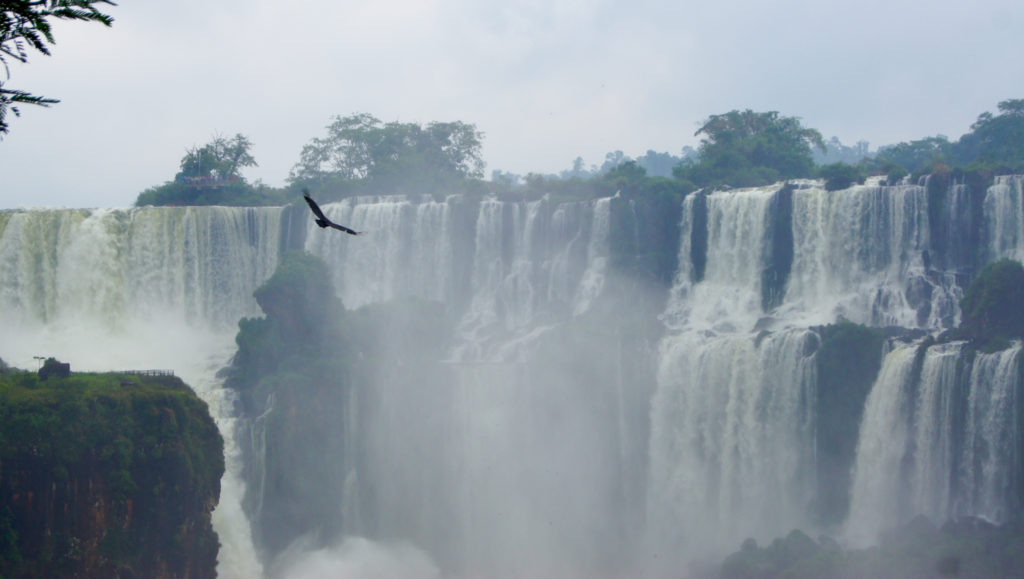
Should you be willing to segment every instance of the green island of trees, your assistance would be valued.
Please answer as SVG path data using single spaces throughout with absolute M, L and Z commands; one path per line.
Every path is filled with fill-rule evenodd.
M 0 364 L 0 551 L 0 574 L 6 577 L 60 577 L 166 576 L 215 577 L 218 541 L 209 516 L 220 495 L 220 479 L 224 471 L 223 442 L 205 404 L 177 377 L 113 373 L 72 373 L 66 378 L 41 379 L 38 373 L 16 370 Z

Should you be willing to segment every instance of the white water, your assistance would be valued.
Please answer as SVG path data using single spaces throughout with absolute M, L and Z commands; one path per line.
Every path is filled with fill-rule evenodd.
M 905 185 L 889 187 L 868 184 L 830 193 L 819 187 L 805 187 L 794 192 L 793 203 L 794 262 L 782 309 L 790 321 L 808 325 L 829 323 L 840 317 L 858 323 L 876 326 L 937 327 L 935 319 L 920 324 L 915 309 L 907 301 L 905 290 L 911 277 L 920 277 L 924 272 L 922 252 L 928 248 L 929 238 L 926 190 L 922 187 Z
M 910 514 L 923 514 L 933 521 L 943 521 L 951 515 L 952 490 L 951 475 L 956 467 L 955 438 L 957 434 L 954 430 L 958 375 L 957 367 L 963 353 L 964 343 L 955 342 L 947 344 L 938 344 L 927 349 L 923 363 L 911 435 L 914 449 L 912 468 L 908 476 L 909 497 L 908 504 Z
M 780 186 L 711 193 L 707 198 L 707 259 L 703 280 L 692 281 L 691 244 L 694 196 L 684 201 L 677 277 L 663 316 L 671 332 L 661 342 L 657 391 L 652 399 L 648 512 L 652 549 L 700 553 L 733 551 L 748 535 L 760 539 L 780 536 L 808 522 L 816 459 L 809 450 L 815 428 L 809 400 L 796 393 L 813 391 L 812 358 L 797 344 L 809 327 L 846 319 L 860 324 L 939 330 L 959 320 L 958 301 L 962 293 L 952 273 L 928 270 L 924 252 L 930 248 L 927 189 L 912 185 L 886 187 L 872 182 L 829 193 L 818 182 L 797 182 L 792 205 L 793 262 L 782 303 L 774 312 L 761 310 L 761 274 L 767 266 L 765 251 L 771 200 Z M 1016 458 L 980 453 L 996 448 L 1013 448 L 1006 439 L 988 439 L 1014 431 L 1008 419 L 990 417 L 1002 404 L 981 401 L 1008 395 L 1005 390 L 974 397 L 988 413 L 975 418 L 974 437 L 991 431 L 971 456 L 975 500 L 954 497 L 952 472 L 966 468 L 963 457 L 956 455 L 952 424 L 961 345 L 933 346 L 923 360 L 919 390 L 909 385 L 916 347 L 898 344 L 888 356 L 867 402 L 859 442 L 848 533 L 853 541 L 868 542 L 882 529 L 920 512 L 941 521 L 952 514 L 998 514 L 985 501 L 1005 505 L 1007 460 Z M 986 217 L 996 255 L 1024 255 L 1024 215 L 1020 210 L 1021 179 L 1005 178 L 987 192 Z M 967 254 L 955 236 L 962 228 L 953 215 L 946 215 L 947 241 L 958 260 Z M 963 186 L 952 190 L 945 209 L 967 211 Z M 768 393 L 784 400 L 776 423 L 764 411 Z M 791 328 L 762 336 L 752 332 L 763 316 L 771 316 L 773 328 Z M 991 378 L 979 377 L 976 384 L 991 383 Z
M 329 218 L 361 232 L 357 237 L 320 229 L 310 219 L 307 228 L 305 251 L 320 257 L 328 264 L 336 291 L 346 307 L 354 309 L 367 304 L 391 300 L 400 297 L 415 297 L 443 302 L 451 293 L 453 280 L 453 243 L 450 224 L 455 197 L 442 202 L 429 199 L 415 202 L 403 196 L 349 198 L 341 202 L 324 204 L 322 208 Z
M 794 191 L 794 263 L 783 303 L 776 312 L 761 312 L 760 285 L 772 187 L 716 193 L 708 197 L 708 258 L 703 282 L 690 281 L 689 212 L 684 208 L 679 270 L 664 317 L 671 330 L 658 348 L 658 387 L 651 401 L 646 535 L 665 559 L 732 551 L 749 535 L 765 541 L 799 526 L 810 529 L 808 499 L 813 493 L 813 335 L 806 327 L 844 317 L 858 322 L 939 329 L 936 307 L 923 320 L 906 296 L 907 278 L 926 279 L 921 252 L 928 244 L 924 188 L 912 186 L 882 188 L 870 184 L 835 193 L 810 185 Z M 211 375 L 230 357 L 237 318 L 258 313 L 250 293 L 276 266 L 280 209 L 165 208 L 122 211 L 52 211 L 0 212 L 0 356 L 13 365 L 33 368 L 35 355 L 53 355 L 79 369 L 172 367 L 206 398 L 226 437 L 228 464 L 214 526 L 221 537 L 220 575 L 251 578 L 260 572 L 240 503 L 241 493 L 229 402 Z M 309 225 L 305 248 L 326 260 L 347 308 L 404 296 L 442 301 L 460 316 L 460 341 L 451 348 L 453 361 L 520 361 L 545 331 L 592 310 L 602 293 L 608 268 L 610 200 L 571 204 L 482 201 L 477 206 L 457 197 L 441 201 L 399 198 L 355 199 L 324 206 L 329 216 L 366 233 L 356 238 Z M 583 450 L 589 462 L 569 479 L 580 488 L 599 488 L 606 470 L 599 440 L 587 440 L 601 423 L 580 418 L 580 409 L 535 423 L 538 409 L 550 410 L 552 393 L 589 403 L 585 388 L 560 390 L 536 378 L 523 378 L 513 364 L 459 370 L 466 382 L 456 385 L 449 443 L 452 484 L 466 491 L 459 525 L 464 569 L 486 569 L 488 562 L 536 559 L 549 569 L 594 557 L 575 523 L 537 531 L 543 510 L 601 526 L 586 516 L 602 504 L 594 494 L 571 495 L 530 469 L 550 469 Z M 849 523 L 870 536 L 896 512 L 980 514 L 998 521 L 1005 518 L 1006 461 L 1016 460 L 1006 425 L 1017 418 L 1002 413 L 1016 404 L 1009 380 L 1019 369 L 1011 354 L 979 355 L 970 376 L 969 450 L 955 453 L 957 434 L 946 429 L 959 348 L 928 350 L 915 399 L 899 380 L 913 348 L 897 347 L 889 356 L 864 418 L 891 435 L 862 434 L 855 503 L 866 511 Z M 1010 226 L 1004 205 L 1020 197 L 1020 179 L 1004 179 L 987 193 L 985 208 L 992 255 L 1024 256 L 1020 219 Z M 910 446 L 916 448 L 905 479 L 915 495 L 899 509 L 885 510 L 907 494 L 891 477 Z M 557 446 L 526 442 L 521 429 L 564 424 Z M 410 549 L 412 565 L 429 577 L 434 567 L 416 548 L 435 553 L 429 537 Z M 317 551 L 318 562 L 332 563 L 337 553 L 367 552 L 355 537 L 348 547 Z M 961 493 L 937 474 L 947 468 L 971 474 Z M 782 320 L 779 331 L 762 336 L 750 332 L 769 313 Z M 937 285 L 932 303 L 955 300 L 957 287 Z M 357 488 L 369 475 L 351 468 L 346 488 Z M 411 527 L 429 528 L 431 504 Z M 388 515 L 397 521 L 413 512 L 396 506 Z M 500 458 L 526 459 L 527 466 L 501 463 Z M 607 417 L 622 427 L 622 407 Z M 632 395 L 619 379 L 618 400 Z M 548 380 L 556 386 L 571 379 L 556 375 Z M 345 511 L 359 528 L 361 513 Z M 607 455 L 621 454 L 621 438 Z
M 664 555 L 691 556 L 711 554 L 752 536 L 765 541 L 777 536 L 781 528 L 790 529 L 805 526 L 806 503 L 814 488 L 812 458 L 814 360 L 806 355 L 807 341 L 815 338 L 808 331 L 787 331 L 765 336 L 759 343 L 754 335 L 741 334 L 710 338 L 694 331 L 667 338 L 662 342 L 658 377 L 659 387 L 651 403 L 651 456 L 648 508 L 649 533 Z
M 708 254 L 703 280 L 699 283 L 692 282 L 691 241 L 694 196 L 689 196 L 684 202 L 679 259 L 680 268 L 663 318 L 674 328 L 735 330 L 746 331 L 751 329 L 761 313 L 761 275 L 769 204 L 778 187 L 766 187 L 725 192 L 715 192 L 706 197 L 708 220 Z
M 1001 352 L 976 355 L 961 377 L 958 366 L 968 363 L 963 356 L 964 342 L 928 346 L 924 356 L 919 382 L 914 383 L 911 371 L 918 346 L 901 344 L 886 356 L 881 372 L 869 396 L 864 413 L 854 473 L 851 510 L 845 533 L 853 545 L 866 545 L 876 541 L 878 533 L 922 514 L 939 523 L 956 516 L 979 516 L 1000 524 L 1010 519 L 1008 497 L 1014 496 L 1015 466 L 1020 461 L 1014 436 L 1018 429 L 1016 386 L 1020 377 L 1020 344 Z M 967 394 L 965 406 L 956 399 L 959 382 L 964 380 Z M 958 406 L 966 413 L 962 422 L 956 416 Z
M 1012 348 L 992 354 L 977 354 L 971 371 L 964 448 L 959 467 L 962 477 L 963 490 L 955 507 L 957 514 L 970 514 L 984 517 L 995 522 L 1005 522 L 1011 517 L 1005 497 L 1014 495 L 1014 487 L 1019 481 L 1015 480 L 1013 466 L 1019 464 L 1019 449 L 1015 436 L 1019 429 L 1019 410 L 1016 387 L 1020 379 L 1021 344 L 1017 343 Z
M 1008 258 L 1024 262 L 1024 176 L 1001 176 L 996 178 L 995 184 L 987 190 L 984 200 L 984 211 L 988 232 L 987 246 L 990 252 L 990 259 Z
M 851 493 L 850 516 L 846 525 L 847 539 L 860 546 L 875 543 L 879 531 L 901 520 L 901 513 L 906 512 L 900 500 L 906 498 L 901 491 L 902 484 L 901 469 L 910 432 L 905 407 L 911 402 L 908 387 L 917 347 L 913 345 L 898 344 L 885 357 L 879 374 L 866 402 L 861 426 Z
M 214 528 L 221 541 L 217 567 L 222 577 L 255 577 L 262 574 L 242 507 L 241 457 L 234 439 L 233 402 L 214 377 L 234 353 L 235 320 L 258 311 L 251 292 L 276 268 L 280 210 L 233 208 L 27 211 L 0 213 L 0 309 L 4 322 L 0 329 L 0 350 L 5 361 L 17 367 L 35 369 L 37 356 L 52 356 L 71 364 L 72 370 L 93 371 L 140 369 L 170 369 L 188 383 L 206 403 L 224 438 L 227 469 L 221 483 L 221 499 L 213 514 Z
M 244 491 L 231 396 L 213 376 L 231 357 L 238 318 L 260 314 L 251 293 L 273 272 L 279 257 L 281 210 L 210 207 L 0 212 L 0 309 L 5 323 L 0 331 L 0 352 L 7 363 L 33 369 L 36 355 L 54 356 L 78 370 L 173 368 L 207 402 L 225 440 L 226 466 L 220 501 L 212 517 L 221 542 L 217 571 L 221 577 L 257 577 L 263 574 L 241 502 Z M 495 339 L 477 341 L 470 331 L 464 341 L 497 356 L 514 355 L 517 348 L 529 346 L 538 328 L 587 312 L 603 287 L 608 253 L 609 199 L 579 204 L 481 202 L 472 216 L 478 243 L 469 255 L 476 269 L 455 260 L 460 230 L 452 221 L 466 202 L 456 197 L 441 202 L 400 198 L 356 199 L 323 207 L 331 217 L 366 233 L 354 238 L 309 226 L 306 249 L 322 257 L 330 266 L 340 296 L 350 308 L 404 296 L 443 301 L 451 308 L 464 311 L 462 327 Z M 343 570 L 362 555 L 411 552 L 353 537 L 348 543 L 311 553 L 309 560 L 291 560 L 289 573 L 302 577 L 323 565 Z M 481 391 L 453 410 L 468 418 L 501 404 L 493 392 Z M 459 440 L 478 440 L 496 425 L 465 421 Z M 530 536 L 528 525 L 502 524 L 491 538 Z M 486 493 L 499 498 L 513 480 L 485 475 Z M 472 466 L 487 451 L 469 444 L 456 459 Z M 429 558 L 424 554 L 412 556 L 409 567 L 431 576 Z M 528 406 L 515 409 L 516 421 L 503 425 L 505 433 L 520 427 Z M 487 511 L 470 511 L 477 525 L 492 523 Z M 465 566 L 485 566 L 484 560 L 466 550 Z M 350 469 L 349 483 L 356 488 L 363 473 Z M 353 500 L 352 525 L 359 527 L 358 504 Z M 467 528 L 462 536 L 471 544 L 481 544 Z M 545 552 L 537 534 L 531 552 Z M 552 567 L 559 564 L 557 554 L 548 550 Z
M 761 284 L 769 205 L 778 187 L 712 193 L 707 197 L 708 245 L 704 280 L 692 282 L 690 254 L 693 198 L 688 198 L 684 206 L 679 272 L 663 317 L 677 331 L 663 339 L 659 352 L 658 388 L 651 402 L 650 464 L 648 490 L 648 548 L 677 563 L 702 555 L 712 558 L 750 536 L 765 540 L 805 523 L 805 503 L 813 487 L 812 457 L 813 407 L 813 363 L 806 353 L 810 333 L 802 330 L 779 332 L 759 337 L 750 333 L 761 314 Z

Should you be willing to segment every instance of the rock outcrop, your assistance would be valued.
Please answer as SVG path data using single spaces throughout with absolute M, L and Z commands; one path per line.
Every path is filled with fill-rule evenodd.
M 193 578 L 215 577 L 218 541 L 211 524 L 211 513 L 218 500 L 223 469 L 223 441 L 204 403 L 179 378 L 108 374 L 73 374 L 65 380 L 42 383 L 33 372 L 10 372 L 0 376 L 0 574 L 6 577 L 100 577 Z

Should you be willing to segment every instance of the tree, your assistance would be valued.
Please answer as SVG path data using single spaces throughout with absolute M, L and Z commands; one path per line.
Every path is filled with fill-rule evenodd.
M 819 167 L 817 172 L 819 177 L 825 179 L 825 187 L 827 191 L 832 191 L 849 188 L 853 183 L 863 184 L 866 178 L 862 167 L 847 164 L 842 162 L 837 162 Z
M 187 151 L 180 164 L 181 170 L 179 177 L 223 180 L 242 179 L 239 172 L 242 167 L 258 166 L 250 151 L 252 144 L 248 137 L 237 133 L 234 138 L 228 139 L 217 135 L 211 142 L 201 147 L 193 147 Z
M 180 171 L 175 175 L 175 179 L 142 192 L 136 199 L 135 206 L 194 205 L 265 206 L 287 204 L 290 195 L 284 190 L 267 186 L 257 181 L 255 185 L 250 185 L 240 173 L 243 167 L 258 166 L 250 151 L 252 144 L 248 137 L 237 133 L 232 139 L 216 136 L 204 146 L 188 148 L 180 163 Z
M 868 142 L 862 140 L 851 146 L 844 145 L 836 136 L 834 136 L 826 142 L 826 148 L 824 151 L 817 149 L 813 152 L 815 161 L 819 165 L 825 165 L 837 163 L 845 163 L 849 165 L 854 165 L 858 164 L 863 160 L 871 156 Z
M 10 79 L 9 60 L 22 63 L 27 62 L 30 48 L 38 51 L 45 55 L 50 55 L 49 45 L 55 44 L 51 26 L 51 19 L 94 21 L 111 27 L 114 18 L 99 11 L 96 5 L 103 4 L 112 6 L 117 4 L 110 0 L 0 0 L 0 65 L 3 69 L 4 77 L 0 84 L 0 137 L 8 132 L 7 111 L 12 111 L 16 117 L 20 115 L 18 104 L 30 104 L 44 107 L 60 102 L 56 99 L 34 95 L 22 90 L 5 88 L 4 83 Z
M 645 155 L 636 159 L 637 164 L 646 169 L 648 175 L 652 177 L 671 177 L 673 168 L 680 163 L 683 159 L 672 155 L 666 152 L 658 152 L 648 149 Z
M 940 163 L 948 163 L 950 158 L 952 145 L 944 135 L 937 136 L 881 147 L 876 156 L 873 164 L 886 172 L 891 172 L 895 168 L 901 168 L 907 172 L 912 173 L 928 169 Z
M 709 117 L 694 136 L 702 135 L 698 161 L 688 159 L 674 169 L 673 173 L 677 178 L 686 179 L 701 187 L 762 185 L 785 179 L 807 177 L 813 175 L 814 165 L 811 146 L 826 149 L 821 134 L 816 130 L 803 127 L 798 118 L 781 116 L 775 111 L 757 113 L 748 109 L 741 112 L 737 110 Z
M 1024 166 L 1024 99 L 1010 99 L 998 103 L 999 115 L 993 115 L 989 112 L 982 113 L 971 127 L 971 132 L 961 137 L 955 148 L 958 163 L 967 165 L 978 160 L 983 164 L 1015 168 Z
M 615 167 L 610 169 L 604 174 L 603 179 L 620 189 L 638 189 L 643 185 L 647 178 L 647 173 L 646 169 L 633 160 L 628 160 Z
M 413 123 L 390 122 L 385 124 L 372 115 L 363 113 L 337 118 L 327 127 L 327 137 L 314 139 L 302 149 L 299 162 L 292 169 L 289 180 L 293 185 L 305 185 L 318 188 L 343 188 L 355 184 L 385 192 L 434 193 L 457 185 L 465 180 L 482 178 L 484 165 L 481 156 L 482 134 L 473 125 L 460 122 L 433 122 L 425 126 Z

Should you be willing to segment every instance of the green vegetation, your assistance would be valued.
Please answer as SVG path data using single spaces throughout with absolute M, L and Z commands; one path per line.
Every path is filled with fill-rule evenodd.
M 180 162 L 180 170 L 173 181 L 148 189 L 139 195 L 135 203 L 136 206 L 189 205 L 215 205 L 248 206 L 282 205 L 288 202 L 288 193 L 263 185 L 250 185 L 240 173 L 241 168 L 258 165 L 250 151 L 252 145 L 249 139 L 241 134 L 237 134 L 232 139 L 216 136 L 206 146 L 190 148 Z
M 702 137 L 698 150 L 684 146 L 681 157 L 650 150 L 634 160 L 619 150 L 606 154 L 603 164 L 586 169 L 581 156 L 573 160 L 571 169 L 554 174 L 529 173 L 523 176 L 493 170 L 491 181 L 483 181 L 482 134 L 474 125 L 459 121 L 422 123 L 383 122 L 367 112 L 334 117 L 323 137 L 313 138 L 302 150 L 287 179 L 288 186 L 280 189 L 245 183 L 238 170 L 255 164 L 249 140 L 240 133 L 231 139 L 215 138 L 210 144 L 187 151 L 175 180 L 144 191 L 135 205 L 282 205 L 298 199 L 302 187 L 318 191 L 325 203 L 350 196 L 404 194 L 441 196 L 450 194 L 493 195 L 512 200 L 534 200 L 546 195 L 558 200 L 584 200 L 610 196 L 618 192 L 627 197 L 682 197 L 697 189 L 762 186 L 797 178 L 822 178 L 828 191 L 845 189 L 871 175 L 885 175 L 890 186 L 909 174 L 914 178 L 941 173 L 977 188 L 991 182 L 993 175 L 1024 171 L 1024 98 L 999 102 L 999 114 L 984 113 L 956 143 L 942 135 L 886 146 L 872 156 L 865 141 L 848 148 L 834 137 L 826 143 L 816 129 L 804 127 L 799 119 L 771 111 L 736 110 L 709 116 L 694 135 Z
M 344 348 L 347 341 L 339 325 L 345 310 L 336 296 L 324 263 L 318 258 L 302 252 L 292 252 L 284 255 L 274 275 L 254 292 L 257 302 L 266 314 L 263 318 L 241 319 L 236 340 L 238 351 L 230 368 L 226 384 L 243 393 L 243 401 L 248 410 L 259 412 L 269 392 L 268 385 L 261 382 L 264 377 L 283 372 L 297 373 L 305 376 L 309 382 L 318 382 L 343 373 Z
M 968 288 L 960 304 L 962 313 L 961 324 L 955 334 L 959 337 L 974 340 L 981 349 L 994 350 L 1006 348 L 1012 339 L 1024 338 L 1024 266 L 1014 260 L 1004 259 L 987 264 Z
M 5 88 L 4 83 L 9 77 L 9 58 L 15 62 L 25 63 L 28 59 L 28 46 L 45 55 L 50 55 L 49 45 L 55 44 L 52 28 L 52 20 L 74 20 L 99 22 L 107 26 L 112 26 L 113 18 L 97 9 L 97 4 L 116 5 L 110 0 L 48 0 L 44 1 L 0 0 L 0 65 L 6 76 L 0 83 L 0 138 L 10 130 L 7 115 L 8 110 L 19 116 L 18 104 L 46 106 L 60 102 L 56 99 L 34 95 L 25 91 Z
M 811 177 L 814 170 L 812 146 L 825 150 L 825 144 L 819 132 L 813 129 L 804 128 L 798 118 L 781 116 L 775 111 L 757 113 L 748 109 L 744 111 L 733 110 L 727 113 L 709 117 L 694 135 L 702 135 L 698 161 L 685 162 L 674 170 L 675 177 L 691 182 L 700 187 L 714 188 L 723 186 L 742 187 L 770 184 L 784 179 Z
M 342 513 L 338 495 L 345 482 L 340 466 L 347 451 L 344 445 L 347 421 L 343 410 L 348 404 L 352 357 L 343 306 L 334 293 L 324 262 L 306 253 L 294 252 L 284 255 L 275 273 L 254 294 L 266 317 L 241 320 L 236 340 L 238 350 L 227 373 L 226 385 L 238 391 L 244 415 L 251 418 L 263 441 L 262 458 L 265 474 L 247 479 L 245 505 L 253 522 L 254 538 L 268 559 L 313 528 L 327 537 L 340 528 Z
M 817 431 L 818 483 L 816 511 L 821 523 L 828 525 L 841 523 L 848 515 L 850 496 L 851 474 L 865 401 L 881 366 L 884 335 L 881 330 L 844 321 L 818 329 L 822 342 L 816 354 L 818 389 L 816 400 Z
M 862 167 L 851 165 L 840 162 L 819 167 L 817 171 L 817 175 L 825 180 L 825 186 L 826 190 L 831 191 L 839 190 L 848 188 L 855 183 L 859 184 L 863 184 L 867 175 Z
M 306 187 L 329 192 L 329 198 L 359 194 L 445 194 L 465 190 L 472 181 L 482 178 L 484 164 L 480 155 L 482 135 L 474 125 L 460 122 L 432 122 L 425 126 L 414 123 L 382 122 L 371 115 L 363 113 L 342 117 L 335 117 L 324 138 L 315 138 L 302 149 L 300 159 L 291 172 L 289 179 L 294 188 Z
M 753 539 L 746 539 L 740 549 L 723 562 L 719 576 L 723 579 L 823 578 L 848 579 L 867 577 L 884 577 L 890 579 L 907 579 L 923 577 L 963 577 L 982 578 L 1019 576 L 1024 560 L 1024 550 L 1020 549 L 1024 536 L 1018 528 L 996 526 L 977 519 L 967 518 L 947 523 L 940 529 L 923 517 L 918 517 L 884 534 L 878 547 L 845 551 L 832 539 L 823 536 L 816 542 L 799 530 L 792 531 L 787 537 L 776 539 L 769 545 L 760 549 Z
M 889 182 L 908 173 L 917 175 L 930 174 L 937 167 L 951 168 L 964 175 L 981 175 L 988 181 L 993 174 L 1006 174 L 1024 171 L 1024 99 L 1010 99 L 998 103 L 999 115 L 983 112 L 966 133 L 955 142 L 942 135 L 881 147 L 874 159 L 862 163 L 866 170 L 872 173 L 884 173 L 890 176 Z
M 220 479 L 224 471 L 223 442 L 207 408 L 183 382 L 172 376 L 153 377 L 128 374 L 71 374 L 68 378 L 43 382 L 34 372 L 10 371 L 0 375 L 0 459 L 5 467 L 0 482 L 0 573 L 12 576 L 98 576 L 153 575 L 162 564 L 180 577 L 191 573 L 208 577 L 214 569 L 218 544 L 208 516 L 218 499 Z

